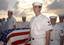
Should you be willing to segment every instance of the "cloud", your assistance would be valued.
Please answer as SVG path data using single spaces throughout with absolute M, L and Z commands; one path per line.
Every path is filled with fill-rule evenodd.
M 14 8 L 15 4 L 16 4 L 17 0 L 8 0 L 8 9 L 10 9 Z
M 64 9 L 64 2 L 55 0 L 53 3 L 47 6 L 48 9 Z
M 17 0 L 0 0 L 0 10 L 6 10 L 14 7 L 15 4 Z
M 8 2 L 5 0 L 0 0 L 0 10 L 6 10 L 8 7 Z

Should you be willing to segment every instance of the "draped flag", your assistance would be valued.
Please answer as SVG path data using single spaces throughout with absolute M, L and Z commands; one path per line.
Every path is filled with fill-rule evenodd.
M 30 33 L 30 29 L 27 29 L 23 30 L 16 30 L 12 32 L 7 35 L 7 45 L 31 45 L 29 43 L 29 39 L 30 35 L 29 37 Z

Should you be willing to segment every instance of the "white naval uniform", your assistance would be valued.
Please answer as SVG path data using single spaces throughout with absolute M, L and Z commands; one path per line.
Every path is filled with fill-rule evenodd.
M 32 18 L 31 25 L 31 37 L 35 39 L 33 40 L 32 41 L 31 45 L 45 45 L 45 38 L 46 34 L 45 36 L 46 32 L 46 31 L 51 30 L 49 29 L 53 29 L 52 28 L 49 23 L 49 21 L 47 17 L 43 15 L 38 15 L 40 16 L 36 16 L 33 20 Z
M 55 28 L 56 26 L 56 30 L 63 30 L 64 28 L 64 22 L 56 24 Z
M 60 34 L 59 36 L 60 32 L 59 30 L 56 30 L 56 26 L 58 25 L 54 24 L 56 25 L 52 25 L 53 29 L 51 32 L 50 41 L 50 45 L 60 45 Z
M 59 36 L 63 35 L 61 31 L 62 29 L 64 32 L 64 22 L 56 24 L 55 28 L 56 26 L 56 30 L 60 31 L 59 32 Z M 60 37 L 60 39 L 61 39 L 61 38 Z M 60 44 L 60 43 L 59 42 L 59 44 Z
M 22 23 L 17 26 L 19 28 L 30 28 L 29 24 L 31 24 L 27 21 L 23 22 L 20 22 Z
M 11 18 L 7 20 L 8 29 L 13 29 L 13 25 L 16 25 L 16 19 L 13 17 L 11 17 Z

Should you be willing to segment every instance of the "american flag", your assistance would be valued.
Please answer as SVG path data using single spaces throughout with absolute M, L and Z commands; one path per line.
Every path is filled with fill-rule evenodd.
M 16 30 L 12 32 L 7 35 L 7 45 L 30 45 L 29 42 L 30 29 L 26 29 L 22 30 Z
M 17 30 L 13 30 L 5 31 L 4 36 L 1 36 L 1 40 L 6 44 L 3 45 L 30 45 L 29 36 L 30 38 L 29 34 L 30 36 L 30 29 L 21 29 Z
M 6 37 L 9 33 L 13 31 L 15 29 L 8 29 L 10 30 L 6 30 L 1 33 L 0 40 L 1 41 L 5 44 L 3 45 L 6 45 Z

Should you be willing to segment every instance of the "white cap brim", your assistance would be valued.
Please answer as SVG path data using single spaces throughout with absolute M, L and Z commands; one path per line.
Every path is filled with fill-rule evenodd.
M 33 5 L 34 6 L 42 6 L 42 3 L 38 2 L 34 2 Z

